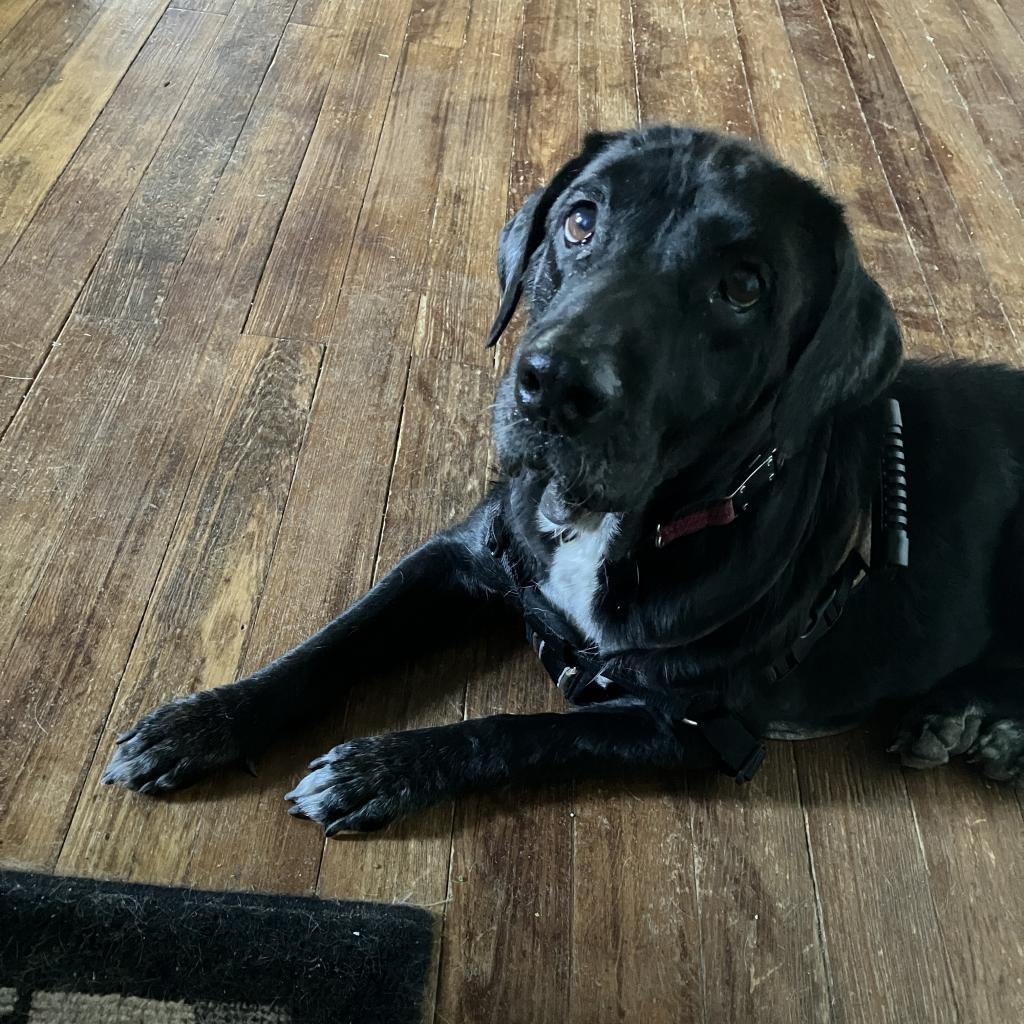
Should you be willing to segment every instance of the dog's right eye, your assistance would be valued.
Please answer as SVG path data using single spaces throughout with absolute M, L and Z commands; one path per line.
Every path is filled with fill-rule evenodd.
M 761 297 L 764 289 L 764 282 L 761 275 L 755 267 L 747 265 L 741 265 L 725 276 L 719 284 L 719 294 L 736 309 L 744 310 L 748 309 L 757 303 Z
M 563 232 L 566 242 L 571 245 L 580 245 L 590 241 L 595 231 L 597 216 L 597 207 L 593 202 L 583 201 L 574 205 L 565 220 Z

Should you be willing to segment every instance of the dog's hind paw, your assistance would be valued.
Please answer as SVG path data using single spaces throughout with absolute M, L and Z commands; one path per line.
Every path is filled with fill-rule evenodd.
M 118 784 L 145 794 L 158 794 L 187 786 L 215 768 L 245 760 L 223 703 L 215 691 L 205 691 L 165 704 L 144 717 L 132 728 L 117 738 L 118 746 L 101 779 L 104 784 Z
M 1024 719 L 998 716 L 987 712 L 979 705 L 973 704 L 958 712 L 915 713 L 907 719 L 889 750 L 898 753 L 904 766 L 922 769 L 945 764 L 954 756 L 965 754 L 970 762 L 979 766 L 987 777 L 1000 781 L 1024 781 Z
M 966 753 L 976 741 L 983 721 L 983 713 L 979 707 L 972 705 L 957 712 L 914 713 L 906 719 L 889 751 L 898 753 L 904 766 L 921 769 L 934 767 L 947 763 L 951 757 Z
M 1000 782 L 1024 782 L 1024 720 L 1003 718 L 994 721 L 983 730 L 970 752 L 970 761 L 979 765 L 986 776 Z

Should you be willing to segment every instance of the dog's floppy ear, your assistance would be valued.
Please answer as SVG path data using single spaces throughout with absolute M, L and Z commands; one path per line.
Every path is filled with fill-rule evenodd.
M 793 366 L 779 398 L 775 419 L 775 434 L 783 450 L 794 450 L 812 427 L 827 413 L 864 404 L 878 396 L 894 379 L 902 358 L 902 334 L 887 296 L 862 265 L 852 237 L 837 207 L 834 236 L 835 272 L 833 288 L 825 310 L 811 338 Z
M 499 309 L 487 337 L 487 347 L 494 346 L 511 320 L 523 290 L 523 280 L 531 257 L 543 240 L 547 216 L 556 200 L 582 171 L 617 135 L 594 132 L 586 136 L 581 152 L 561 167 L 547 186 L 532 193 L 520 209 L 505 225 L 500 233 L 498 243 L 497 271 L 500 293 Z

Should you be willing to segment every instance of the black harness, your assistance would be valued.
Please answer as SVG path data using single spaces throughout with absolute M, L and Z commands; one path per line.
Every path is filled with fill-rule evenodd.
M 719 707 L 696 708 L 684 692 L 668 687 L 655 688 L 609 668 L 610 659 L 580 644 L 579 631 L 547 601 L 536 586 L 519 588 L 527 637 L 545 669 L 565 698 L 574 706 L 589 707 L 627 698 L 639 702 L 681 740 L 696 730 L 715 753 L 721 771 L 741 782 L 750 781 L 765 759 L 767 749 L 734 713 Z M 907 485 L 900 405 L 893 398 L 886 403 L 886 431 L 881 458 L 879 500 L 870 530 L 870 555 L 856 540 L 837 571 L 832 575 L 811 610 L 806 628 L 790 646 L 758 673 L 766 685 L 775 685 L 803 662 L 817 642 L 837 623 L 851 595 L 875 568 L 909 565 Z M 775 481 L 775 465 L 770 473 L 761 473 L 753 488 L 750 475 L 726 500 L 736 507 L 733 515 L 717 517 L 713 510 L 701 527 L 726 525 L 749 507 L 755 495 Z M 494 556 L 501 559 L 507 548 L 499 516 L 493 517 L 487 546 Z M 659 548 L 673 539 L 660 526 L 654 541 Z M 692 522 L 705 513 L 688 511 L 678 522 Z M 765 465 L 764 456 L 751 460 L 753 465 Z M 738 492 L 743 494 L 743 505 L 734 500 Z

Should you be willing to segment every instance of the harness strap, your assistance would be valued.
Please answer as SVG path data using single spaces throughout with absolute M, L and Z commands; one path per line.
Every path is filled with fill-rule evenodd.
M 527 638 L 551 678 L 568 701 L 577 706 L 590 706 L 626 696 L 635 697 L 681 739 L 687 730 L 696 730 L 717 754 L 721 770 L 739 783 L 750 781 L 765 759 L 766 749 L 735 714 L 722 708 L 694 711 L 681 693 L 669 687 L 655 690 L 630 682 L 608 669 L 608 661 L 580 646 L 577 633 L 540 595 L 535 587 L 523 588 L 519 581 Z M 890 399 L 886 406 L 886 438 L 881 463 L 879 522 L 883 544 L 873 545 L 870 529 L 857 531 L 849 551 L 812 608 L 806 629 L 783 654 L 763 669 L 761 678 L 774 685 L 803 663 L 814 646 L 838 621 L 852 593 L 866 578 L 877 550 L 880 565 L 904 566 L 908 564 L 907 483 L 899 402 Z M 749 506 L 751 496 L 774 481 L 778 464 L 775 450 L 753 461 L 743 482 L 725 501 L 700 509 L 695 509 L 666 524 L 659 525 L 655 541 L 658 547 L 708 526 L 726 525 Z M 487 547 L 496 559 L 503 559 L 507 541 L 498 511 L 489 524 Z M 551 625 L 556 621 L 565 625 L 565 636 Z

